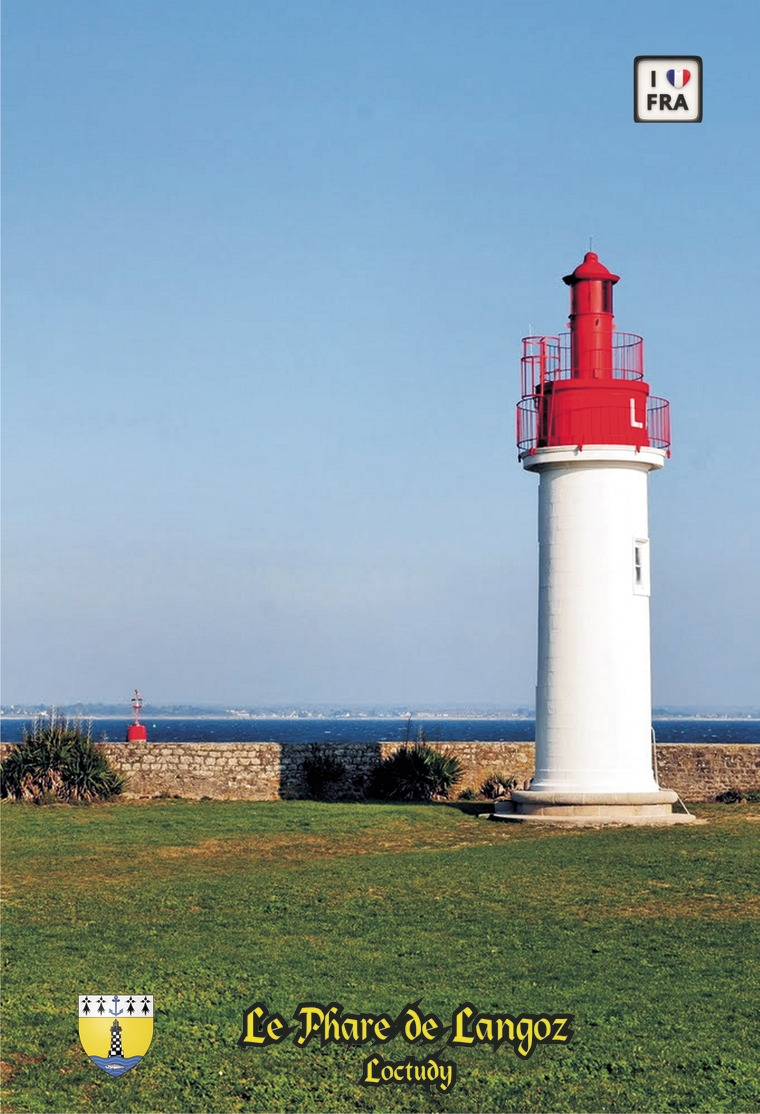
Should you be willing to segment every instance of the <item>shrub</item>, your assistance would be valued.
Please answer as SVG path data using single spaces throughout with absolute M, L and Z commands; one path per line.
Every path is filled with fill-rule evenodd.
M 518 782 L 516 778 L 508 774 L 501 772 L 494 772 L 489 775 L 481 786 L 480 791 L 482 795 L 489 799 L 495 800 L 508 795 L 511 790 L 517 787 Z
M 737 788 L 730 788 L 725 791 L 717 795 L 715 799 L 717 802 L 730 804 L 737 803 L 741 803 L 744 799 L 742 792 Z
M 334 795 L 338 784 L 344 779 L 346 772 L 346 766 L 325 748 L 317 744 L 312 744 L 309 749 L 309 753 L 303 763 L 303 774 L 309 796 L 315 799 L 320 800 Z
M 462 765 L 457 757 L 419 742 L 413 746 L 404 746 L 382 761 L 374 772 L 370 784 L 370 795 L 384 799 L 409 801 L 447 798 L 450 790 L 462 778 Z
M 112 798 L 122 792 L 126 778 L 113 768 L 106 757 L 92 741 L 89 727 L 83 728 L 80 720 L 71 721 L 53 711 L 48 718 L 39 718 L 24 730 L 21 742 L 15 745 L 0 767 L 0 796 L 28 800 L 37 803 L 48 803 L 52 801 L 87 801 Z

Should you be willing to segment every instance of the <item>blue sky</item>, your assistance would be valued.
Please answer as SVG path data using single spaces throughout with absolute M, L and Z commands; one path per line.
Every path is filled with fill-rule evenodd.
M 622 279 L 616 290 L 617 327 L 644 335 L 648 382 L 673 405 L 673 459 L 650 482 L 654 698 L 659 704 L 757 704 L 760 366 L 756 352 L 760 191 L 757 55 L 760 8 L 746 2 L 654 4 L 289 0 L 129 0 L 6 0 L 4 7 L 4 702 L 125 699 L 137 685 L 150 702 L 531 703 L 535 679 L 537 481 L 517 464 L 513 430 L 522 335 L 563 330 L 569 301 L 560 277 L 579 263 L 589 243 Z M 636 125 L 632 110 L 633 57 L 669 53 L 704 56 L 704 121 L 698 125 Z

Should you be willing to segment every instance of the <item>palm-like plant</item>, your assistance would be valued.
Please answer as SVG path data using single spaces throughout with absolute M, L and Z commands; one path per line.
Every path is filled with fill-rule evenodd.
M 512 789 L 516 788 L 518 783 L 516 778 L 507 773 L 499 772 L 494 772 L 489 775 L 480 787 L 480 792 L 484 797 L 495 800 L 509 795 Z
M 382 761 L 375 770 L 370 785 L 370 795 L 385 799 L 406 801 L 421 800 L 426 801 L 448 797 L 449 790 L 462 778 L 462 764 L 456 756 L 433 748 L 423 743 L 418 743 L 412 746 L 404 746 Z
M 82 801 L 111 798 L 122 792 L 126 779 L 111 766 L 106 756 L 93 743 L 89 726 L 84 728 L 80 720 L 71 721 L 52 710 L 49 717 L 36 719 L 23 733 L 22 741 L 15 745 L 0 767 L 0 796 L 28 800 L 39 804 L 51 800 Z

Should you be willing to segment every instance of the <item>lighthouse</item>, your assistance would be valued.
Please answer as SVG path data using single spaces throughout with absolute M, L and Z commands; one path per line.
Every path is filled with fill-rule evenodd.
M 110 1029 L 110 1037 L 109 1058 L 114 1057 L 123 1057 L 122 1042 L 121 1040 L 122 1028 L 118 1020 L 115 1017 L 113 1023 Z
M 670 451 L 669 403 L 651 395 L 644 377 L 643 338 L 616 330 L 613 313 L 613 289 L 619 280 L 590 250 L 579 266 L 562 280 L 570 287 L 569 333 L 523 339 L 522 397 L 517 407 L 518 458 L 526 470 L 539 476 L 539 578 L 536 713 L 536 774 L 528 790 L 513 792 L 511 801 L 495 806 L 502 818 L 564 823 L 672 823 L 693 817 L 673 810 L 678 795 L 659 787 L 655 776 L 651 716 L 650 617 L 650 547 L 647 506 L 649 473 L 662 468 Z
M 126 741 L 131 742 L 147 742 L 147 727 L 139 722 L 140 714 L 143 705 L 143 701 L 140 692 L 136 688 L 132 700 L 132 706 L 134 717 L 133 723 L 128 727 L 127 732 Z

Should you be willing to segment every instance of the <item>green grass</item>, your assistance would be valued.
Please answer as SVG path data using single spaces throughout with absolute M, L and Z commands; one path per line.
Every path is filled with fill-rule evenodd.
M 360 1111 L 757 1111 L 758 892 L 755 854 L 760 806 L 701 806 L 707 825 L 654 829 L 551 830 L 489 823 L 449 806 L 153 801 L 81 807 L 37 807 L 9 802 L 2 807 L 5 908 L 3 932 L 5 1111 L 107 1112 Z M 374 1049 L 287 1042 L 262 1049 L 237 1046 L 244 1009 L 260 1000 L 289 1019 L 301 1001 L 339 1002 L 349 1011 L 394 1014 L 419 997 L 424 1009 L 446 1019 L 466 999 L 483 1012 L 573 1014 L 575 1036 L 568 1046 L 542 1045 L 525 1061 L 510 1048 L 434 1048 L 458 1067 L 458 1082 L 449 1095 L 397 1083 L 373 1090 L 359 1086 L 362 1062 Z M 110 1079 L 86 1058 L 77 1036 L 77 995 L 94 990 L 152 992 L 156 1007 L 154 1042 L 140 1066 L 119 1079 Z M 387 1060 L 427 1054 L 398 1038 L 380 1050 Z

